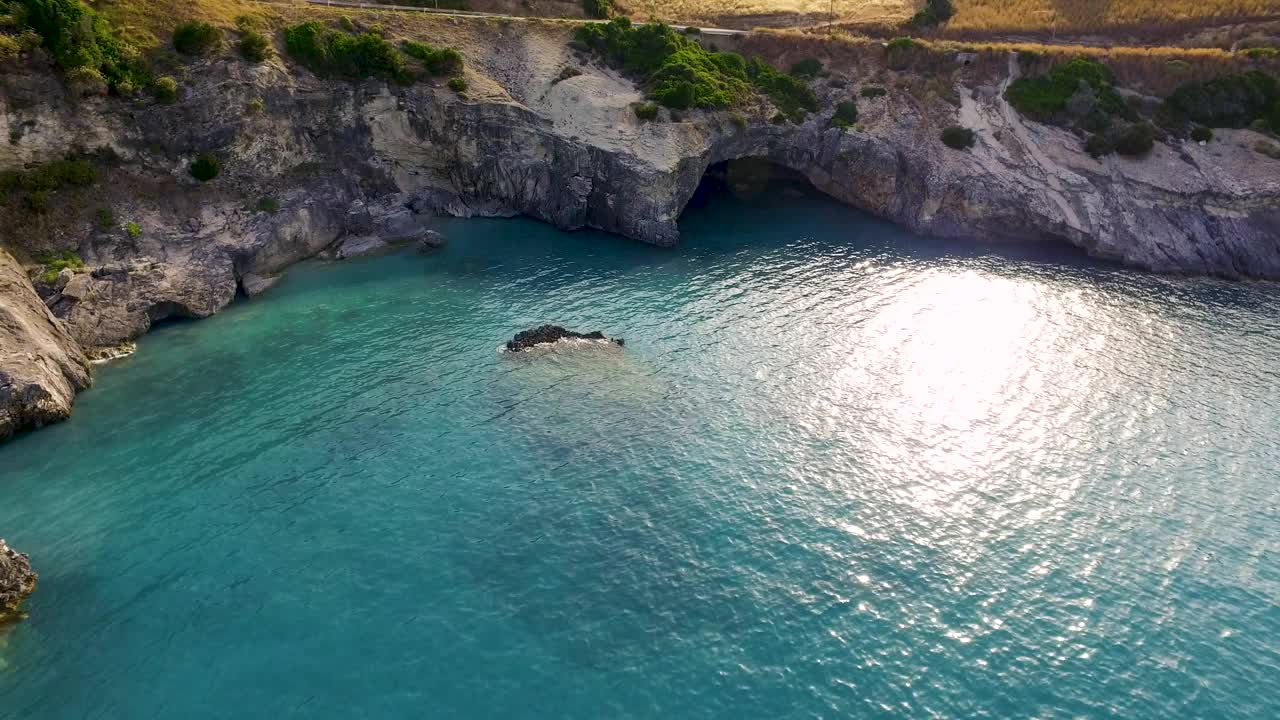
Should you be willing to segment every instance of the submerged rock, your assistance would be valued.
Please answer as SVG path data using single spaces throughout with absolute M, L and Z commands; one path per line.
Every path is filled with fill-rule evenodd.
M 0 624 L 19 618 L 18 607 L 22 600 L 33 592 L 36 586 L 37 575 L 32 569 L 27 555 L 18 553 L 10 548 L 3 539 L 0 539 Z
M 556 342 L 563 339 L 578 339 L 608 341 L 620 346 L 624 345 L 624 340 L 620 338 L 609 338 L 600 331 L 595 331 L 583 334 L 572 331 L 560 326 L 548 324 L 518 333 L 512 340 L 506 343 L 506 349 L 511 352 L 516 352 L 530 348 L 536 345 Z

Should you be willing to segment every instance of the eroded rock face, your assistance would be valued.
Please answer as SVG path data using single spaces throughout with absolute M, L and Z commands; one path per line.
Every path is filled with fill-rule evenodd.
M 18 607 L 22 600 L 35 590 L 38 575 L 32 569 L 27 555 L 18 553 L 10 548 L 3 539 L 0 539 L 0 625 L 18 617 Z
M 505 347 L 508 352 L 516 352 L 528 349 L 537 345 L 552 343 L 567 339 L 574 339 L 608 341 L 620 346 L 624 345 L 624 340 L 620 338 L 609 338 L 600 331 L 594 331 L 586 333 L 580 333 L 555 325 L 548 324 L 518 333 L 512 340 L 507 342 Z
M 79 346 L 41 301 L 23 269 L 10 254 L 0 248 L 0 441 L 21 430 L 40 427 L 69 417 L 75 394 L 91 385 L 90 363 Z
M 429 229 L 432 216 L 532 216 L 564 229 L 597 228 L 661 246 L 679 242 L 678 218 L 710 165 L 755 157 L 795 171 L 834 198 L 925 234 L 1005 241 L 1056 239 L 1146 270 L 1280 279 L 1280 161 L 1251 151 L 1260 136 L 1247 130 L 1222 131 L 1210 146 L 1159 143 L 1147 159 L 1093 158 L 1066 131 L 1026 121 L 1004 102 L 1001 92 L 1019 72 L 1012 56 L 1002 83 L 960 77 L 957 106 L 895 90 L 883 97 L 859 100 L 859 127 L 844 131 L 829 126 L 833 109 L 851 90 L 820 80 L 815 83 L 824 109 L 799 126 L 771 124 L 768 110 L 753 110 L 744 127 L 729 113 L 689 112 L 681 122 L 641 122 L 630 108 L 642 93 L 617 72 L 571 53 L 568 29 L 530 26 L 495 43 L 488 29 L 460 22 L 423 39 L 443 46 L 469 42 L 466 98 L 432 81 L 407 86 L 325 80 L 276 59 L 252 66 L 228 55 L 191 65 L 182 102 L 166 105 L 70 96 L 52 68 L 22 67 L 5 74 L 4 86 L 16 100 L 0 113 L 0 130 L 12 139 L 0 171 L 63 156 L 74 148 L 110 148 L 121 161 L 95 189 L 95 203 L 140 226 L 140 233 L 94 231 L 70 213 L 45 246 L 27 248 L 31 255 L 74 247 L 88 264 L 41 291 L 74 340 L 89 348 L 112 348 L 134 339 L 166 316 L 204 317 L 222 309 L 240 293 L 252 296 L 267 290 L 286 267 L 309 257 L 354 257 L 404 241 L 428 250 L 440 241 Z M 81 385 L 72 352 L 43 351 L 2 361 L 0 433 L 66 415 L 70 393 Z M 220 154 L 224 174 L 202 186 L 185 171 L 192 157 L 208 150 Z M 975 129 L 978 141 L 971 151 L 953 151 L 939 142 L 941 129 L 952 124 Z M 0 303 L 27 296 L 25 284 L 0 287 Z M 582 74 L 554 83 L 567 64 L 581 68 Z

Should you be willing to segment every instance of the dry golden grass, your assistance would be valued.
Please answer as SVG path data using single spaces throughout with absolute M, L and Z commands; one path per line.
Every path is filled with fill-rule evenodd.
M 86 0 L 86 4 L 92 6 L 110 20 L 133 44 L 144 50 L 167 42 L 175 25 L 191 20 L 201 20 L 228 27 L 233 26 L 235 18 L 242 15 L 265 17 L 270 8 L 261 4 L 242 0 Z
M 1257 18 L 1280 16 L 1280 0 L 953 0 L 956 14 L 945 29 L 949 32 L 981 31 L 986 32 L 1055 32 L 1062 33 L 1103 32 L 1121 29 L 1141 32 L 1156 31 L 1163 27 L 1184 28 L 1228 23 Z
M 619 4 L 636 19 L 665 21 L 669 23 L 748 28 L 756 26 L 799 27 L 834 21 L 847 24 L 868 25 L 897 25 L 908 19 L 923 4 L 923 0 L 818 0 L 622 0 Z

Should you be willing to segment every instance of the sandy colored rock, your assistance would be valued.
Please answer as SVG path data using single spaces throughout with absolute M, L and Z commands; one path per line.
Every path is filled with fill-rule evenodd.
M 23 269 L 9 253 L 0 248 L 0 441 L 21 430 L 40 427 L 69 417 L 75 394 L 92 384 L 89 361 L 61 323 L 41 301 Z

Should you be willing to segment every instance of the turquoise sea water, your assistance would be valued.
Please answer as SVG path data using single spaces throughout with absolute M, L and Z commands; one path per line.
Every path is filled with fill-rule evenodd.
M 1280 718 L 1280 290 L 1275 286 L 1153 276 L 1085 260 L 1065 248 L 996 247 L 926 240 L 820 199 L 776 193 L 747 202 L 722 197 L 687 213 L 682 249 L 661 250 L 592 232 L 565 234 L 529 220 L 446 222 L 447 250 L 296 268 L 274 292 L 207 320 L 166 325 L 142 340 L 136 356 L 103 369 L 70 422 L 0 445 L 0 534 L 33 557 L 42 578 L 27 619 L 0 636 L 0 718 L 807 718 L 824 717 L 1069 718 Z M 625 350 L 581 344 L 512 357 L 496 351 L 516 331 L 547 321 L 626 337 Z

